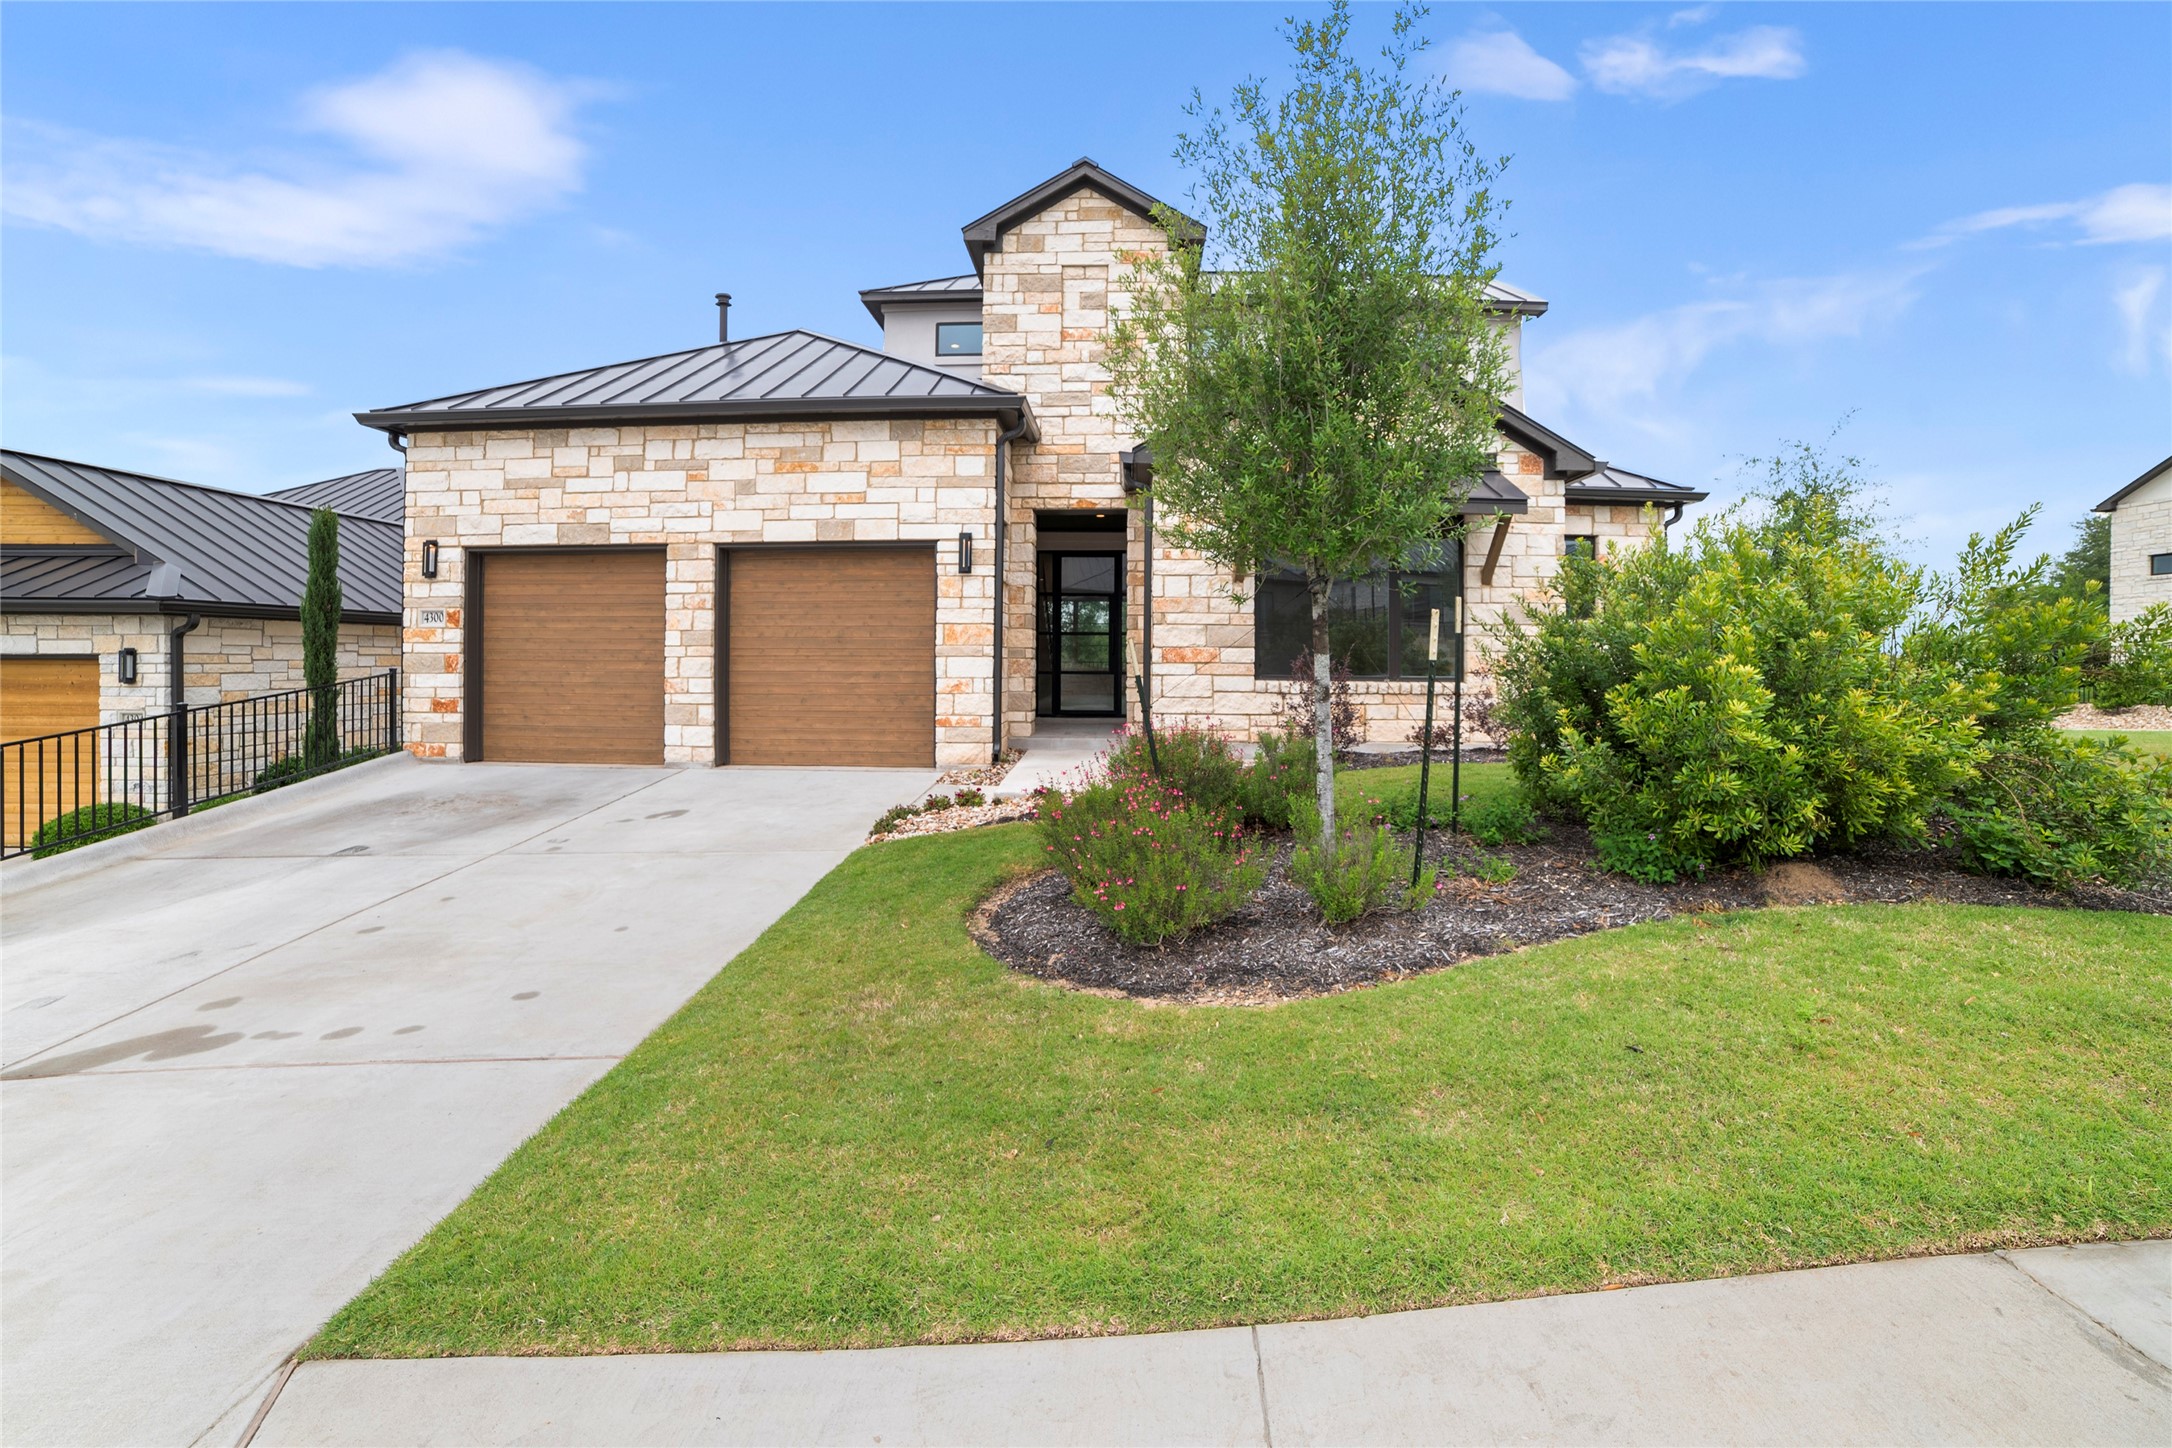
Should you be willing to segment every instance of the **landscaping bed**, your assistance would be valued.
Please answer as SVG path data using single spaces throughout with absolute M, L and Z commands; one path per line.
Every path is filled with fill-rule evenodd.
M 1257 895 L 1228 919 L 1157 947 L 1128 945 L 1073 899 L 1069 883 L 1053 869 L 1008 885 L 975 913 L 975 937 L 991 955 L 1021 972 L 1087 990 L 1202 1005 L 1267 1004 L 1387 981 L 1529 946 L 1672 917 L 1786 905 L 1934 901 L 1979 905 L 2098 909 L 2172 915 L 2172 891 L 2139 892 L 2092 885 L 2066 892 L 1963 872 L 1934 852 L 1898 852 L 1783 863 L 1763 872 L 1735 869 L 1715 872 L 1704 880 L 1653 886 L 1599 868 L 1581 829 L 1556 826 L 1546 841 L 1484 851 L 1433 835 L 1427 853 L 1440 867 L 1437 894 L 1423 909 L 1381 911 L 1339 928 L 1327 927 L 1307 893 L 1288 877 L 1289 845 L 1283 842 Z M 1489 880 L 1472 874 L 1491 860 L 1514 868 L 1513 879 Z
M 1042 857 L 1032 830 L 1013 826 L 882 845 L 853 855 L 336 1316 L 301 1356 L 491 1355 L 839 1347 L 1157 1331 L 1361 1313 L 1916 1254 L 2162 1234 L 2171 1229 L 2172 922 L 2125 912 L 1980 908 L 1931 902 L 1680 917 L 1484 959 L 1396 984 L 1251 1011 L 1159 1009 L 1048 985 L 992 962 L 967 934 L 973 906 Z

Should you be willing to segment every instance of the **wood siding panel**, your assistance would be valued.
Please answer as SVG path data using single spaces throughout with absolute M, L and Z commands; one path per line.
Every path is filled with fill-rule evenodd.
M 9 742 L 93 727 L 99 722 L 100 661 L 95 658 L 44 658 L 16 656 L 0 659 L 0 741 Z M 96 736 L 86 736 L 47 744 L 44 748 L 6 751 L 4 777 L 0 779 L 0 828 L 9 847 L 25 842 L 45 821 L 97 801 Z
M 737 764 L 931 767 L 934 761 L 936 565 L 928 548 L 866 548 L 739 550 L 728 555 L 728 762 Z
M 15 545 L 110 545 L 111 540 L 19 486 L 0 480 L 0 543 Z
M 662 764 L 664 745 L 664 556 L 659 550 L 485 554 L 482 573 L 481 759 L 525 762 Z

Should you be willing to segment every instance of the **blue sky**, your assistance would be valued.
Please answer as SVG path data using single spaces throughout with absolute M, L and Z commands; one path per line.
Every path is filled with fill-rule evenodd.
M 5 59 L 5 252 L 0 258 L 0 424 L 8 445 L 229 486 L 263 489 L 386 463 L 392 455 L 351 411 L 700 344 L 713 336 L 712 292 L 733 291 L 736 334 L 799 326 L 874 343 L 857 288 L 964 271 L 961 224 L 1083 154 L 1180 205 L 1187 183 L 1168 156 L 1186 95 L 1284 68 L 1278 7 L 1006 5 L 8 5 Z M 2041 500 L 2052 547 L 2086 508 L 2172 450 L 2172 5 L 1557 5 L 1436 8 L 1433 63 L 1466 87 L 1470 131 L 1486 151 L 1511 155 L 1504 189 L 1515 199 L 1502 276 L 1554 303 L 1525 333 L 1530 410 L 1627 468 L 1731 494 L 1742 457 L 1833 430 L 1872 466 L 1926 559 Z M 1376 42 L 1389 12 L 1365 8 L 1360 34 Z

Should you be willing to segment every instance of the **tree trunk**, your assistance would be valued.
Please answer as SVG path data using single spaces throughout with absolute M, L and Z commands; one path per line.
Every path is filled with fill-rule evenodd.
M 1310 575 L 1307 580 L 1311 601 L 1311 646 L 1314 676 L 1313 692 L 1316 751 L 1316 802 L 1322 829 L 1322 841 L 1330 845 L 1337 839 L 1333 766 L 1336 741 L 1333 735 L 1332 665 L 1329 629 L 1330 579 Z

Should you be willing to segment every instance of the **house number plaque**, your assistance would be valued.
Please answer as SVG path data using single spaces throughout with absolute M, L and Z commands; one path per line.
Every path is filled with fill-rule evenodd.
M 419 609 L 418 618 L 418 626 L 424 627 L 443 626 L 446 622 L 446 609 Z

